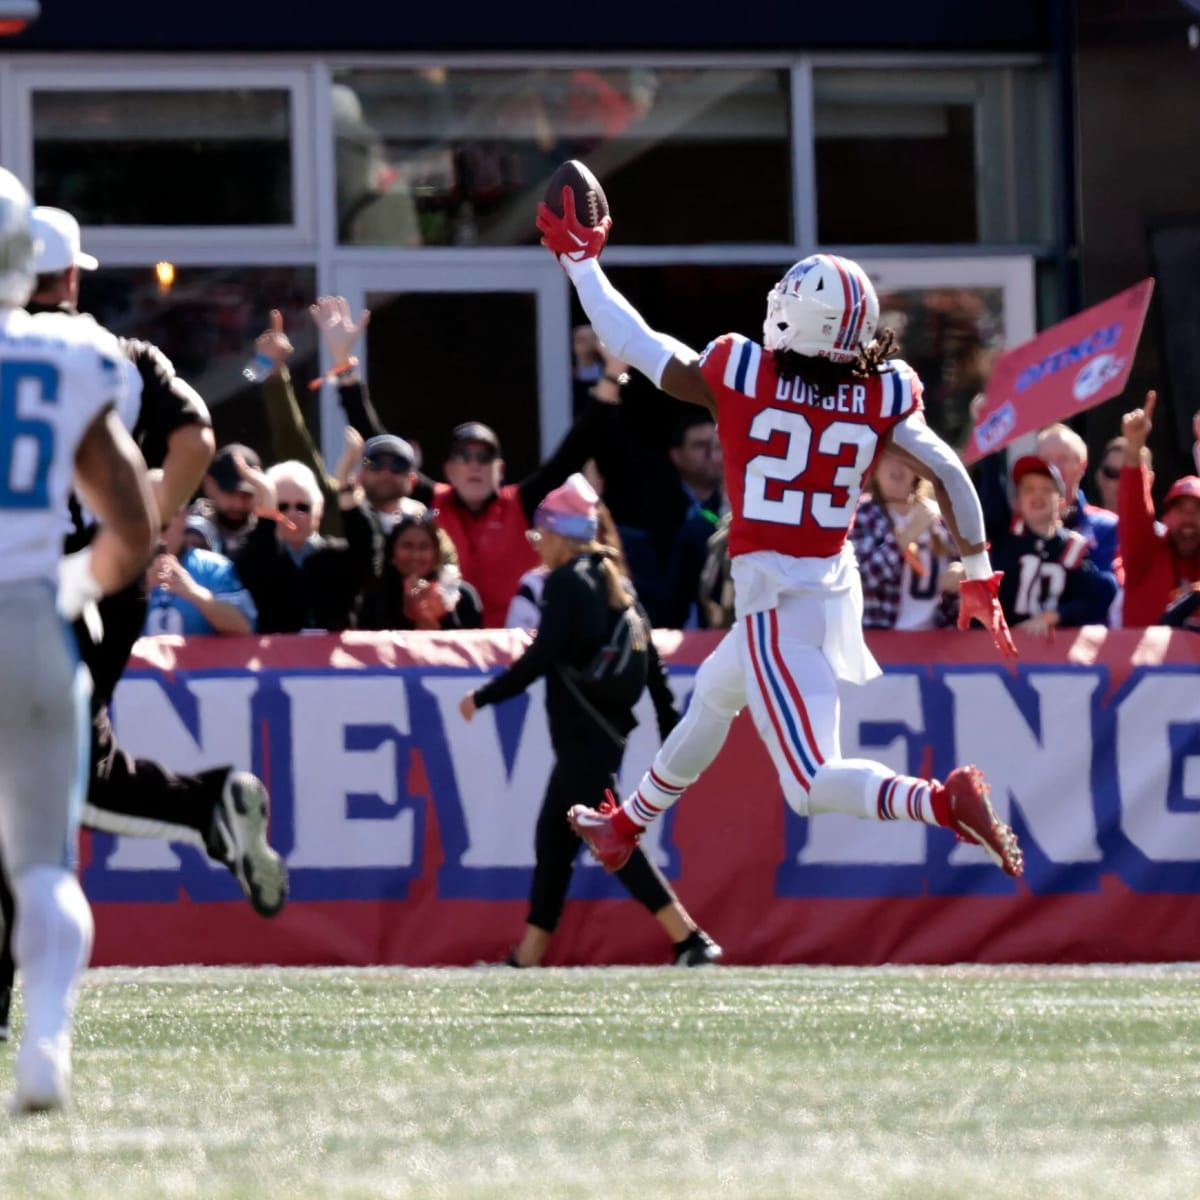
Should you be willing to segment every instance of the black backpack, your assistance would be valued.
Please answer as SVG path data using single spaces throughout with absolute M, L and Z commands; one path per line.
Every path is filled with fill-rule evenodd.
M 618 613 L 607 640 L 587 665 L 572 672 L 577 681 L 602 682 L 623 678 L 634 662 L 634 656 L 638 654 L 644 655 L 648 649 L 650 633 L 645 620 L 634 605 L 629 605 Z
M 617 613 L 608 638 L 584 667 L 557 667 L 559 675 L 581 705 L 606 735 L 620 747 L 624 747 L 626 739 L 596 707 L 584 692 L 586 688 L 624 680 L 630 671 L 637 670 L 644 681 L 651 630 L 637 605 L 628 605 Z

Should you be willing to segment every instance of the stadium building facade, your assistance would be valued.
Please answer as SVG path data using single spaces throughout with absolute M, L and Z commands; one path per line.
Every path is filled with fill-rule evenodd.
M 0 43 L 0 159 L 31 184 L 39 201 L 74 211 L 102 268 L 86 282 L 84 304 L 115 329 L 151 335 L 212 403 L 221 440 L 261 441 L 266 430 L 240 370 L 271 307 L 283 310 L 305 374 L 323 367 L 305 309 L 315 295 L 338 293 L 374 313 L 365 356 L 383 419 L 415 436 L 435 470 L 456 421 L 484 417 L 500 428 L 514 475 L 554 444 L 571 420 L 570 288 L 536 240 L 533 213 L 553 168 L 565 157 L 585 158 L 604 180 L 617 222 L 605 259 L 615 280 L 652 322 L 700 345 L 728 323 L 753 333 L 779 269 L 819 246 L 867 263 L 907 356 L 927 379 L 931 420 L 953 439 L 965 432 L 966 408 L 1000 348 L 1146 274 L 1146 223 L 1172 185 L 1135 181 L 1103 147 L 1139 136 L 1165 158 L 1169 134 L 1135 117 L 1141 99 L 1106 87 L 1114 71 L 1132 79 L 1152 42 L 1159 74 L 1200 65 L 1187 56 L 1185 8 L 1171 0 L 1073 5 L 1067 0 L 933 0 L 901 6 L 867 0 L 853 6 L 761 5 L 749 13 L 711 0 L 679 7 L 612 0 L 599 15 L 497 5 L 357 5 L 335 16 L 327 4 L 104 5 L 57 0 L 24 32 Z M 326 449 L 335 458 L 342 426 L 332 389 L 310 393 Z M 1158 368 L 1158 329 L 1151 332 L 1147 373 Z M 1079 237 L 1094 224 L 1102 247 L 1091 250 Z M 1119 23 L 1142 14 L 1140 42 Z M 1191 243 L 1176 226 L 1161 246 Z

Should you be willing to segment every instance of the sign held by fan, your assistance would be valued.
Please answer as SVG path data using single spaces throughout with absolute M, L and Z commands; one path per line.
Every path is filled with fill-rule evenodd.
M 986 401 L 980 411 L 963 457 L 968 465 L 1002 448 L 1022 436 L 1086 410 L 1120 393 L 1126 385 L 1153 291 L 1154 278 L 1147 278 L 1129 289 L 1054 326 L 999 357 L 986 388 Z

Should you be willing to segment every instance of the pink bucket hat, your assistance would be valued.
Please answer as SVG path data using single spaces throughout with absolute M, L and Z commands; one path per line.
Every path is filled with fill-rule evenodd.
M 533 525 L 536 529 L 545 530 L 565 537 L 587 541 L 593 540 L 597 532 L 597 513 L 598 495 L 582 474 L 575 473 L 562 485 L 549 493 L 538 506 L 534 514 Z

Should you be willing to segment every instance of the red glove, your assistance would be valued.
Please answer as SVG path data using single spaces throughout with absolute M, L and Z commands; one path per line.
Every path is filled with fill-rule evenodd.
M 970 626 L 972 619 L 977 620 L 990 631 L 1001 654 L 1007 657 L 1017 657 L 1017 650 L 1012 638 L 998 598 L 998 588 L 1004 573 L 996 571 L 990 578 L 981 580 L 964 580 L 960 586 L 960 600 L 958 626 L 959 630 L 967 630 Z
M 612 224 L 611 217 L 605 217 L 599 225 L 590 228 L 582 224 L 576 216 L 574 193 L 570 187 L 564 186 L 562 195 L 563 215 L 558 217 L 544 202 L 539 204 L 536 226 L 542 234 L 541 244 L 557 256 L 564 255 L 575 263 L 598 257 L 604 245 Z

